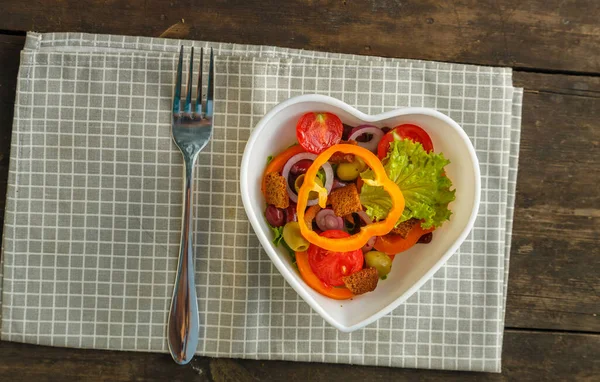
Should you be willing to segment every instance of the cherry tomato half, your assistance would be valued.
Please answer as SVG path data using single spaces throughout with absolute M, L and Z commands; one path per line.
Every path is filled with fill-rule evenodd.
M 312 153 L 318 154 L 330 147 L 340 142 L 343 134 L 343 125 L 341 121 L 336 115 L 327 112 L 321 113 L 310 112 L 303 115 L 299 120 L 296 127 L 296 133 L 298 141 L 305 150 Z
M 324 283 L 331 286 L 344 286 L 342 278 L 360 270 L 363 269 L 364 257 L 361 249 L 348 252 L 334 252 L 326 250 L 311 243 L 307 252 L 310 266 L 315 275 Z M 319 235 L 330 238 L 342 238 L 351 236 L 347 233 L 340 230 L 328 230 Z
M 377 153 L 379 158 L 382 159 L 387 155 L 390 143 L 395 139 L 409 139 L 415 142 L 421 143 L 425 151 L 429 152 L 433 151 L 433 145 L 430 137 L 423 129 L 416 125 L 412 124 L 402 124 L 385 134 L 379 143 Z

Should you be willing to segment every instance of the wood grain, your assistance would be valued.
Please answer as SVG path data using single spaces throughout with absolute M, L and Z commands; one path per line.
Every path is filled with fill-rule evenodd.
M 128 381 L 211 381 L 209 374 L 209 359 L 197 357 L 187 367 L 178 367 L 167 354 L 72 349 L 66 348 L 37 346 L 4 341 L 0 343 L 0 381 L 109 381 L 113 382 Z
M 587 331 L 600 331 L 600 195 L 598 184 L 600 177 L 600 77 L 567 76 L 527 73 L 515 73 L 515 84 L 525 87 L 523 122 L 511 260 L 506 321 L 506 326 Z
M 160 34 L 159 37 L 163 38 L 174 39 L 187 39 L 190 33 L 190 28 L 191 28 L 189 23 L 185 23 L 184 18 L 178 22 L 172 25 Z
M 19 64 L 19 53 L 23 46 L 25 40 L 25 36 L 0 35 L 0 238 L 3 227 L 4 212 L 8 172 L 10 142 L 10 138 L 12 129 L 14 102 L 16 90 L 16 83 Z
M 412 1 L 386 0 L 330 0 L 326 1 L 304 0 L 237 0 L 223 1 L 213 0 L 167 1 L 127 0 L 86 1 L 72 0 L 31 0 L 24 3 L 19 0 L 3 0 L 0 15 L 0 28 L 7 30 L 64 31 L 156 36 L 183 18 L 190 29 L 189 38 L 255 44 L 262 44 L 350 53 L 520 67 L 595 73 L 600 72 L 600 28 L 598 21 L 600 2 L 593 0 L 530 0 L 483 1 L 473 0 L 449 1 L 428 0 Z
M 214 382 L 241 380 L 239 381 L 286 381 L 290 382 L 351 380 L 356 381 L 412 381 L 417 380 L 440 381 L 535 381 L 556 380 L 559 375 L 563 380 L 594 381 L 600 372 L 600 335 L 587 335 L 540 333 L 521 331 L 507 331 L 505 335 L 503 358 L 503 374 L 459 373 L 448 371 L 429 371 L 378 367 L 380 368 L 325 364 L 311 364 L 284 362 L 262 362 L 243 360 L 211 360 L 210 365 Z
M 275 361 L 263 361 L 228 359 L 216 359 L 196 357 L 189 365 L 181 367 L 174 364 L 167 354 L 67 349 L 4 342 L 0 342 L 0 380 L 21 381 L 63 381 L 67 380 L 104 381 L 183 381 L 246 382 L 265 381 L 310 382 L 353 381 L 410 381 L 426 379 L 432 381 L 537 381 L 556 380 L 560 375 L 563 380 L 596 381 L 600 372 L 600 335 L 567 334 L 520 331 L 507 331 L 505 335 L 502 374 L 463 373 L 392 368 Z

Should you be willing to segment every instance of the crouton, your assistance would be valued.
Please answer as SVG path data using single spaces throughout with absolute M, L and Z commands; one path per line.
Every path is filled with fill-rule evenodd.
M 329 194 L 328 203 L 331 203 L 332 208 L 336 216 L 340 216 L 341 217 L 356 212 L 361 211 L 362 207 L 357 189 L 355 184 L 353 183 L 348 185 L 334 190 Z
M 358 295 L 366 293 L 372 291 L 376 288 L 379 279 L 378 272 L 376 268 L 371 267 L 369 268 L 365 268 L 350 275 L 342 278 L 345 285 L 353 294 Z
M 354 154 L 344 153 L 340 152 L 336 152 L 330 157 L 329 162 L 333 164 L 346 163 L 352 163 L 355 159 L 355 158 Z M 350 141 L 341 141 L 340 144 L 346 144 L 357 145 L 357 142 L 353 140 L 348 140 Z
M 266 202 L 273 205 L 278 208 L 284 209 L 289 206 L 289 199 L 286 186 L 286 179 L 277 172 L 271 172 L 266 175 Z
M 396 227 L 391 230 L 390 233 L 393 234 L 401 236 L 402 238 L 406 238 L 408 234 L 417 223 L 418 225 L 419 221 L 419 220 L 415 218 L 411 218 L 411 219 L 405 221 L 401 223 Z

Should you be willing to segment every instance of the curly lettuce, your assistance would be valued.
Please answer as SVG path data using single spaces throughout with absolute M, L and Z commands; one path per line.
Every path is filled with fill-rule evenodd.
M 450 190 L 452 183 L 449 178 L 444 175 L 444 166 L 450 163 L 442 154 L 427 153 L 420 144 L 407 139 L 395 140 L 391 143 L 387 157 L 382 161 L 388 177 L 398 185 L 405 197 L 405 208 L 402 215 L 397 224 L 401 223 L 412 218 L 422 220 L 421 226 L 425 229 L 441 226 L 445 221 L 449 219 L 452 213 L 448 208 L 448 204 L 455 199 L 455 190 Z M 391 199 L 383 187 L 377 187 L 364 184 L 361 189 L 360 198 L 361 202 L 366 209 L 366 213 L 374 220 L 385 219 L 392 206 Z M 360 174 L 363 179 L 373 179 L 374 175 L 371 169 Z
M 292 263 L 295 265 L 296 264 L 296 260 L 295 251 L 291 249 L 289 245 L 287 244 L 283 238 L 283 232 L 284 226 L 276 227 L 271 226 L 269 223 L 267 223 L 272 231 L 274 235 L 272 242 L 277 248 L 281 243 L 288 252 L 289 254 L 292 259 Z

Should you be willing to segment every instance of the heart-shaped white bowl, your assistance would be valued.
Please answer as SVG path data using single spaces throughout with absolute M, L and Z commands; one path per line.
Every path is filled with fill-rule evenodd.
M 475 151 L 468 137 L 459 125 L 450 118 L 435 110 L 424 108 L 403 108 L 373 116 L 366 115 L 341 101 L 327 96 L 310 94 L 296 97 L 286 100 L 269 111 L 258 124 L 250 137 L 244 152 L 241 167 L 241 195 L 247 215 L 262 245 L 275 265 L 287 281 L 306 302 L 328 322 L 341 331 L 350 332 L 361 328 L 388 313 L 406 300 L 436 272 L 458 248 L 473 227 L 480 201 L 480 171 Z M 386 280 L 379 283 L 375 291 L 344 301 L 333 300 L 316 292 L 302 280 L 285 249 L 275 247 L 272 243 L 272 233 L 264 217 L 265 202 L 260 186 L 268 155 L 275 155 L 296 142 L 296 122 L 305 112 L 333 112 L 345 123 L 354 126 L 367 123 L 381 127 L 398 125 L 402 123 L 414 123 L 425 129 L 432 139 L 436 152 L 442 152 L 451 162 L 446 168 L 446 174 L 451 179 L 456 190 L 456 200 L 449 205 L 453 213 L 452 218 L 436 231 L 431 244 L 417 245 L 395 257 L 391 271 Z

